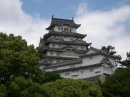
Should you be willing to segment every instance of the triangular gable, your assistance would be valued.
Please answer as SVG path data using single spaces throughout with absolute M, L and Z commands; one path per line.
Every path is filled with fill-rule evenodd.
M 104 59 L 100 62 L 103 63 L 104 67 L 105 65 L 109 66 L 108 65 L 111 67 L 115 67 L 114 66 L 110 61 L 108 58 L 102 58 Z M 104 64 L 105 63 L 107 64 Z
M 89 49 L 89 51 L 85 54 L 92 54 L 97 53 L 97 52 L 91 49 Z
M 51 40 L 52 41 L 63 41 L 58 37 L 56 37 Z
M 69 50 L 74 51 L 78 53 L 81 53 L 79 50 L 71 46 L 64 46 L 66 47 L 62 47 L 60 51 L 64 51 Z
M 74 40 L 74 43 L 86 43 L 86 42 L 79 38 L 79 40 L 78 38 L 75 42 Z
M 114 66 L 110 63 L 108 62 L 104 64 L 103 65 L 103 66 L 108 67 L 114 68 L 112 67 Z

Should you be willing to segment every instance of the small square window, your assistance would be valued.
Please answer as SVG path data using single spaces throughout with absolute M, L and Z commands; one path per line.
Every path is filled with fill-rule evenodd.
M 70 75 L 70 74 L 71 73 L 67 72 L 66 71 L 65 76 Z
M 81 49 L 84 49 L 84 46 L 81 46 Z
M 60 56 L 60 54 L 61 53 L 57 52 L 57 56 Z
M 64 30 L 65 32 L 67 28 L 64 28 Z
M 53 55 L 53 52 L 50 52 L 50 55 Z
M 70 41 L 73 41 L 72 37 L 71 39 L 70 37 Z
M 85 72 L 83 71 L 82 69 L 81 73 Z
M 93 56 L 90 56 L 89 58 L 90 60 L 93 59 Z
M 52 68 L 52 71 L 56 71 L 58 69 L 56 68 Z
M 76 66 L 74 65 L 70 65 L 70 68 L 74 68 Z
M 60 60 L 58 58 L 57 63 L 60 63 Z
M 52 47 L 55 47 L 55 44 L 52 44 Z
M 88 69 L 91 71 L 89 72 L 93 72 L 93 68 Z

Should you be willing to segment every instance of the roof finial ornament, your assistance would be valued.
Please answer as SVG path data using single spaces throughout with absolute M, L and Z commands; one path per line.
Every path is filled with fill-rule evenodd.
M 54 15 L 52 15 L 52 18 L 54 18 Z
M 73 20 L 74 20 L 73 16 L 72 19 Z

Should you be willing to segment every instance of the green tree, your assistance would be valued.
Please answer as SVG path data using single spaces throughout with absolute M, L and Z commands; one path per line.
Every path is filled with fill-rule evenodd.
M 30 78 L 26 79 L 22 76 L 18 77 L 17 76 L 14 80 L 14 81 L 11 82 L 7 90 L 8 92 L 7 97 L 44 97 L 42 94 L 41 88 L 39 83 L 33 82 L 31 78 L 30 80 Z
M 20 36 L 15 36 L 12 34 L 8 35 L 1 33 L 0 34 L 0 84 L 5 84 L 3 85 L 9 84 L 7 83 L 11 81 L 16 77 L 22 76 L 26 78 L 31 78 L 33 81 L 41 83 L 44 79 L 44 72 L 37 66 L 39 58 L 38 57 L 38 52 L 35 50 L 33 45 L 30 45 L 28 46 L 26 41 Z
M 109 45 L 106 47 L 107 46 L 102 46 L 101 50 L 106 51 L 104 52 L 111 54 L 109 55 L 113 55 L 116 54 L 115 47 Z
M 129 97 L 130 95 L 130 68 L 126 68 L 124 69 L 119 69 L 113 74 L 111 76 L 105 83 L 101 85 L 103 94 L 105 97 Z
M 44 75 L 45 80 L 44 78 L 44 83 L 48 82 L 55 81 L 59 79 L 63 79 L 62 78 L 60 75 L 60 74 L 52 72 L 45 72 L 45 77 Z
M 66 79 L 61 79 L 59 80 L 54 81 L 56 82 L 52 82 L 46 83 L 41 86 L 43 90 L 41 91 L 44 91 L 44 96 L 47 97 L 102 97 L 102 95 L 100 87 L 90 82 L 82 80 Z
M 121 64 L 126 66 L 129 67 L 130 67 L 130 52 L 127 52 L 126 55 L 126 59 L 122 61 L 120 61 Z
M 2 84 L 0 84 L 0 97 L 5 97 L 7 93 L 6 88 L 7 87 Z

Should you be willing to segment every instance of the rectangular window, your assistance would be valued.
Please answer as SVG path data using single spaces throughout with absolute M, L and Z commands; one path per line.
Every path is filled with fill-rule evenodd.
M 70 74 L 71 73 L 67 72 L 66 71 L 65 76 L 70 75 Z
M 71 39 L 70 37 L 70 41 L 73 41 L 72 37 Z
M 56 68 L 52 68 L 52 71 L 56 71 L 58 69 Z
M 66 28 L 64 28 L 64 31 L 66 31 Z
M 57 52 L 57 56 L 60 56 L 60 54 L 61 53 Z
M 52 47 L 55 47 L 55 44 L 52 44 Z
M 93 56 L 90 56 L 89 58 L 90 60 L 93 59 Z
M 57 63 L 60 63 L 60 60 L 58 58 Z
M 93 72 L 93 68 L 88 69 L 91 71 L 89 72 Z
M 50 55 L 53 55 L 53 52 L 50 52 Z
M 70 65 L 70 68 L 74 68 L 76 66 L 74 65 Z
M 59 45 L 59 49 L 61 46 L 62 45 Z
M 81 49 L 84 49 L 84 46 L 81 46 Z
M 83 71 L 82 69 L 81 73 L 85 72 Z
M 60 30 L 60 27 L 57 29 Z

